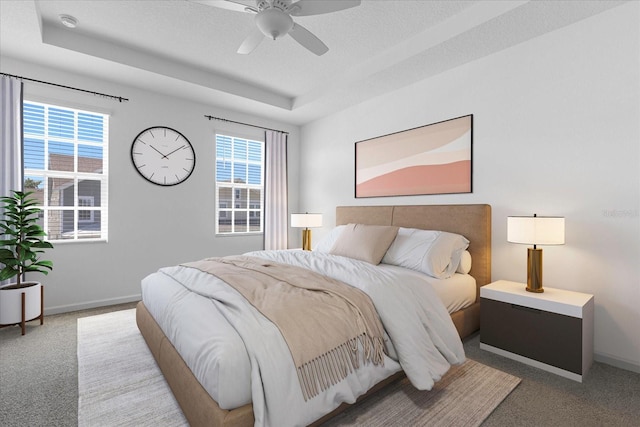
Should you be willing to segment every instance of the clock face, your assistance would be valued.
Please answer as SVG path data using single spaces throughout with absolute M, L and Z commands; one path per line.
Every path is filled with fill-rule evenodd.
M 164 186 L 170 186 L 178 184 L 186 180 L 191 174 L 195 167 L 195 153 L 191 144 L 179 131 L 166 127 L 152 127 L 143 131 L 134 139 L 131 149 L 131 156 L 134 166 L 141 176 L 153 183 Z

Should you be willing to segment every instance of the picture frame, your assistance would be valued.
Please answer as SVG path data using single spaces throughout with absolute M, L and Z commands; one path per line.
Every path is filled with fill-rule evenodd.
M 355 198 L 468 193 L 472 193 L 473 114 L 459 117 L 361 141 L 355 142 Z

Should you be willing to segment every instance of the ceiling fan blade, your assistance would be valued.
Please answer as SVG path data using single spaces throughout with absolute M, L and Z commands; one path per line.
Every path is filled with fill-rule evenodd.
M 253 0 L 188 0 L 188 1 L 205 5 L 234 11 L 243 12 L 257 12 L 256 6 L 256 2 Z
M 307 0 L 300 0 L 297 2 L 293 3 L 290 9 L 290 14 L 294 16 L 305 16 L 329 13 L 347 9 L 361 5 L 361 0 L 344 0 L 336 1 L 338 0 L 329 1 Z
M 265 37 L 263 33 L 256 27 L 252 31 L 245 39 L 240 46 L 237 51 L 237 53 L 242 54 L 248 54 L 252 52 L 261 42 Z
M 314 35 L 308 30 L 300 25 L 294 23 L 293 27 L 288 34 L 301 45 L 309 50 L 315 54 L 319 56 L 324 54 L 329 50 L 327 46 L 318 38 Z

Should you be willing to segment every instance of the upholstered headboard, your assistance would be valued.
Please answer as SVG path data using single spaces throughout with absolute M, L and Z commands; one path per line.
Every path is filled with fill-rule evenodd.
M 470 273 L 476 280 L 478 289 L 477 296 L 478 301 L 480 287 L 491 282 L 491 206 L 486 204 L 463 204 L 459 205 L 411 205 L 389 206 L 340 206 L 336 208 L 336 225 L 355 223 L 375 225 L 386 225 L 453 232 L 465 236 L 470 242 L 468 249 L 472 256 L 472 267 Z

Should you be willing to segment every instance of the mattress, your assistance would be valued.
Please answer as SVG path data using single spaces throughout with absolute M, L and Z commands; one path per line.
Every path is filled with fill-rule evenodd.
M 445 307 L 450 314 L 470 306 L 476 301 L 477 284 L 475 278 L 468 274 L 463 274 L 457 273 L 447 279 L 437 279 L 427 275 L 395 266 L 381 264 L 378 266 L 382 269 L 392 270 L 396 269 L 403 272 L 403 274 L 410 274 L 429 284 L 434 290 Z
M 242 339 L 212 302 L 208 299 L 187 290 L 170 276 L 160 271 L 145 278 L 142 282 L 142 295 L 144 304 L 172 343 L 203 387 L 222 409 L 233 409 L 251 402 L 251 364 Z M 475 300 L 476 286 L 475 280 L 469 275 L 457 274 L 448 280 L 437 279 L 399 267 L 380 264 L 379 268 L 385 270 L 389 274 L 409 274 L 425 282 L 425 286 L 431 286 L 450 313 L 472 304 Z M 389 338 L 385 335 L 385 343 L 389 357 L 393 360 L 397 360 L 396 352 Z M 390 373 L 400 371 L 400 366 L 396 363 L 389 363 L 387 367 Z M 212 275 L 202 280 L 215 280 Z

